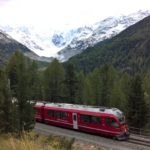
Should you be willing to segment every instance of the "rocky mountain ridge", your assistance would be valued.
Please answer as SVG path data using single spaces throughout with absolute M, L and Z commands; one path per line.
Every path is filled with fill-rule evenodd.
M 22 44 L 15 40 L 9 35 L 0 30 L 0 65 L 5 65 L 5 64 L 13 54 L 15 51 L 19 51 L 21 52 L 26 56 L 34 60 L 43 61 L 45 59 L 46 62 L 48 58 L 49 60 L 50 58 L 39 57 L 39 56 L 32 51 Z
M 89 26 L 86 26 L 74 29 L 70 29 L 65 31 L 53 31 L 49 30 L 44 32 L 39 32 L 32 27 L 24 26 L 15 27 L 5 26 L 0 26 L 0 29 L 7 33 L 8 34 L 13 38 L 21 43 L 27 47 L 35 53 L 40 56 L 44 56 L 45 57 L 40 57 L 41 60 L 45 61 L 50 61 L 53 59 L 50 57 L 55 57 L 59 59 L 61 61 L 65 61 L 69 59 L 71 57 L 82 52 L 83 51 L 88 47 L 89 47 L 93 46 L 99 42 L 112 37 L 118 34 L 125 29 L 139 21 L 145 17 L 150 15 L 150 11 L 139 11 L 133 14 L 130 14 L 127 16 L 109 17 L 101 21 Z

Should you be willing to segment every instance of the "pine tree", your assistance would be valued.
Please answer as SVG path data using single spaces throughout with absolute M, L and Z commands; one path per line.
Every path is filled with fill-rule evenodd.
M 61 97 L 63 96 L 63 90 L 64 74 L 64 70 L 63 66 L 59 63 L 57 59 L 54 59 L 53 62 L 52 61 L 46 70 L 45 69 L 44 76 L 44 86 L 45 100 L 47 100 L 57 102 L 61 101 Z
M 83 104 L 90 105 L 94 105 L 96 101 L 94 99 L 94 93 L 92 87 L 91 80 L 90 82 L 90 77 L 88 76 L 87 75 L 84 82 L 83 91 Z
M 99 105 L 105 106 L 109 106 L 110 104 L 111 92 L 113 88 L 116 74 L 115 69 L 110 65 L 105 65 L 100 68 L 100 73 L 101 83 L 100 81 L 101 87 L 100 94 L 101 94 L 100 98 Z
M 145 99 L 144 98 L 144 91 L 142 85 L 142 80 L 140 76 L 141 75 L 137 75 L 134 77 L 133 78 L 131 82 L 131 86 L 129 95 L 128 104 L 128 116 L 129 124 L 132 126 L 139 128 L 141 128 L 145 126 L 147 122 L 148 116 L 148 110 Z
M 91 86 L 91 92 L 93 96 L 91 100 L 93 105 L 99 105 L 100 104 L 101 96 L 101 91 L 100 93 L 101 89 L 101 82 L 100 69 L 96 68 L 93 72 L 89 74 L 89 78 Z
M 125 106 L 124 107 L 122 103 L 123 103 L 124 100 L 125 102 L 125 97 L 123 91 L 122 91 L 120 86 L 118 82 L 116 83 L 115 84 L 111 92 L 110 105 L 111 107 L 115 107 L 121 109 L 123 112 L 123 108 L 127 108 Z
M 28 120 L 33 119 L 32 112 L 31 110 L 29 113 L 28 109 L 29 111 L 28 107 L 31 107 L 29 99 L 30 96 L 28 94 L 29 88 L 30 90 L 29 84 L 28 77 L 27 73 L 28 75 L 27 63 L 28 65 L 27 59 L 21 53 L 17 52 L 12 56 L 12 57 L 9 62 L 8 66 L 7 67 L 8 76 L 10 81 L 10 84 L 11 94 L 13 98 L 14 99 L 16 100 L 14 108 L 18 109 L 16 111 L 15 109 L 16 115 L 16 121 L 13 121 L 17 124 L 14 126 L 16 126 L 15 130 L 21 131 L 23 130 L 25 125 L 26 125 L 26 130 L 27 128 L 29 129 L 31 124 L 30 124 Z
M 73 64 L 68 64 L 66 68 L 65 83 L 64 81 L 65 85 L 65 95 L 69 100 L 70 103 L 74 103 L 76 102 L 76 98 L 78 87 L 78 82 L 77 77 L 74 66 Z
M 150 70 L 145 74 L 143 84 L 145 92 L 146 99 L 149 105 L 150 105 L 150 83 L 149 85 L 150 81 Z
M 144 84 L 143 82 L 144 86 L 144 90 L 146 92 L 144 94 L 147 105 L 149 111 L 148 112 L 150 117 L 150 84 L 149 85 L 150 81 L 150 69 L 145 75 L 144 80 Z M 146 125 L 146 127 L 150 129 L 150 118 L 149 116 L 147 127 Z
M 85 76 L 83 72 L 82 71 L 78 73 L 77 76 L 77 80 L 78 86 L 76 96 L 76 102 L 80 104 L 83 104 L 84 99 L 83 98 L 83 92 L 85 80 Z
M 120 88 L 122 92 L 123 96 L 121 100 L 121 108 L 120 108 L 126 115 L 128 111 L 128 104 L 129 94 L 131 83 L 131 78 L 129 74 L 125 73 L 121 76 L 121 77 L 119 81 Z
M 11 132 L 12 130 L 12 104 L 10 92 L 9 85 L 9 81 L 6 76 L 6 73 L 4 71 L 0 70 L 0 132 Z
M 29 99 L 34 100 L 39 100 L 41 97 L 41 100 L 43 96 L 41 94 L 41 80 L 39 75 L 38 66 L 36 62 L 34 61 L 30 61 L 28 65 L 29 65 L 28 70 L 28 75 L 27 73 L 29 83 L 29 87 L 30 87 L 28 91 Z

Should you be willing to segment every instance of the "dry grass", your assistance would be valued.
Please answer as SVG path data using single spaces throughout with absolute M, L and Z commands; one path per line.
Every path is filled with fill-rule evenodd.
M 39 144 L 39 140 L 33 140 L 35 139 L 31 138 L 31 135 L 25 134 L 20 137 L 18 137 L 10 135 L 5 135 L 1 136 L 0 141 L 0 150 L 38 150 L 43 148 L 40 146 L 43 146 Z
M 67 150 L 71 147 L 72 143 L 72 141 L 68 139 L 64 139 L 63 137 L 53 136 L 44 136 L 36 134 L 32 132 L 33 133 L 25 133 L 18 137 L 15 135 L 4 135 L 0 136 L 0 150 Z M 71 145 L 69 144 L 71 143 Z
M 82 142 L 74 141 L 74 139 L 70 139 L 62 137 L 54 136 L 45 136 L 39 135 L 33 132 L 29 133 L 25 133 L 18 137 L 19 136 L 13 135 L 1 135 L 0 138 L 0 150 L 104 150 L 92 145 L 86 144 L 82 144 Z

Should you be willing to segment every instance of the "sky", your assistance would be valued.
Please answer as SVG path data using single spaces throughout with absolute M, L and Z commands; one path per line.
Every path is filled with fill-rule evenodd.
M 34 26 L 39 29 L 49 28 L 58 30 L 60 29 L 71 28 L 80 26 L 94 23 L 99 21 L 107 17 L 112 16 L 123 14 L 127 15 L 128 14 L 133 13 L 139 10 L 150 10 L 150 0 L 0 0 L 0 25 L 4 24 L 7 25 L 15 26 L 20 25 L 27 25 Z

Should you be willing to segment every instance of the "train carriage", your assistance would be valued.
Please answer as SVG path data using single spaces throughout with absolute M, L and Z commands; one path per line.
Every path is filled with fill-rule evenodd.
M 33 107 L 36 109 L 35 120 L 49 124 L 60 126 L 73 129 L 92 133 L 97 134 L 115 137 L 116 138 L 120 140 L 127 139 L 129 136 L 129 131 L 127 123 L 125 121 L 125 117 L 121 111 L 119 109 L 115 108 L 96 107 L 94 106 L 80 105 L 61 103 L 35 103 L 37 104 Z

